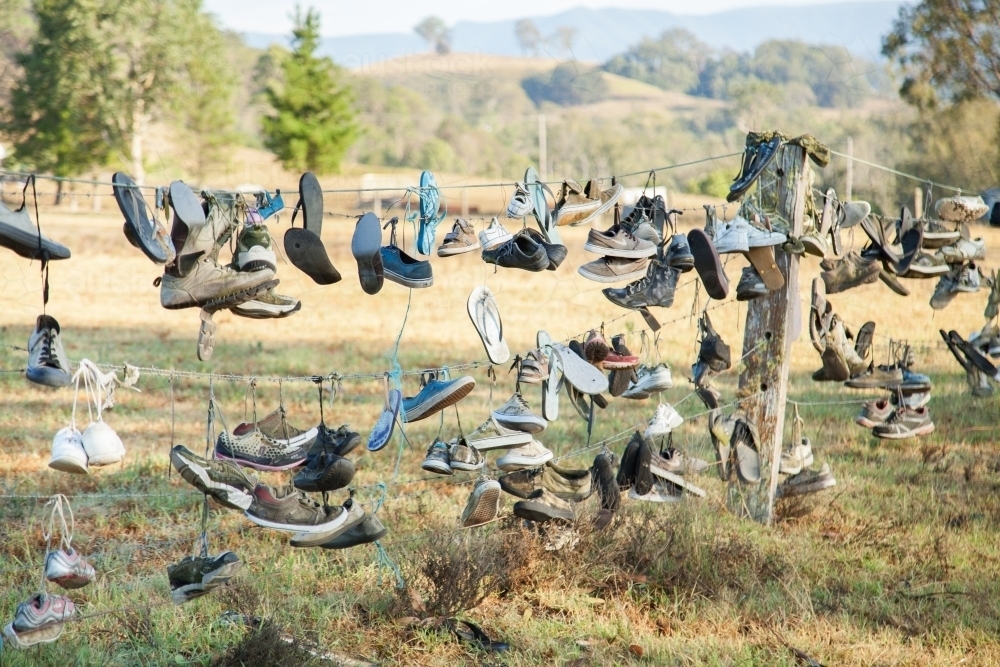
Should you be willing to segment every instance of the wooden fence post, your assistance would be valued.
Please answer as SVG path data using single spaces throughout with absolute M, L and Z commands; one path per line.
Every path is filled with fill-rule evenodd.
M 796 323 L 800 316 L 799 258 L 775 248 L 777 265 L 785 276 L 785 286 L 749 302 L 746 320 L 743 353 L 744 360 L 739 382 L 738 397 L 744 399 L 739 407 L 756 425 L 760 439 L 758 446 L 761 466 L 761 478 L 758 484 L 742 484 L 736 479 L 730 482 L 727 495 L 727 505 L 732 512 L 766 524 L 773 523 L 774 500 L 778 482 L 780 457 L 783 444 L 783 431 L 791 344 L 798 334 Z M 804 148 L 787 144 L 779 148 L 779 154 L 760 178 L 760 183 L 777 183 L 762 192 L 762 204 L 766 210 L 776 210 L 780 216 L 789 222 L 796 237 L 801 235 L 809 184 L 808 172 L 809 167 Z

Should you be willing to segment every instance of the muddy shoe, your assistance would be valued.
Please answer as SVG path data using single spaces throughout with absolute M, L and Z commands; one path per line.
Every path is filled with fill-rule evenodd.
M 607 288 L 602 291 L 608 300 L 624 308 L 634 309 L 654 306 L 668 308 L 673 305 L 677 284 L 681 270 L 671 267 L 660 261 L 653 259 L 649 264 L 646 276 L 630 284 L 624 288 Z
M 558 226 L 577 224 L 589 218 L 603 205 L 599 198 L 591 198 L 585 195 L 583 186 L 575 181 L 564 181 L 559 193 L 553 213 L 554 224 Z
M 877 399 L 864 402 L 860 414 L 855 418 L 855 423 L 865 428 L 872 428 L 887 421 L 895 410 L 887 399 Z
M 783 474 L 795 475 L 812 464 L 814 460 L 810 440 L 807 438 L 802 438 L 800 442 L 792 445 L 781 453 L 779 473 Z
M 519 517 L 531 521 L 542 523 L 555 520 L 575 522 L 576 514 L 571 504 L 543 488 L 533 493 L 529 499 L 517 502 L 513 505 L 513 513 Z
M 866 284 L 870 284 L 879 280 L 880 264 L 876 260 L 863 258 L 853 251 L 841 259 L 836 261 L 833 269 L 821 272 L 821 277 L 825 285 L 827 294 L 834 294 Z
M 896 389 L 903 381 L 903 374 L 901 369 L 897 367 L 889 367 L 881 365 L 871 365 L 867 371 L 860 375 L 853 377 L 845 382 L 845 386 L 858 389 Z
M 819 471 L 805 470 L 787 479 L 777 487 L 777 497 L 784 497 L 814 493 L 832 487 L 836 485 L 836 481 L 828 464 L 824 463 Z
M 939 199 L 935 204 L 935 212 L 939 218 L 945 221 L 958 223 L 971 222 L 985 216 L 990 210 L 981 196 L 963 196 L 957 195 L 951 197 Z
M 262 287 L 270 283 L 269 287 L 275 287 L 274 272 L 268 269 L 249 272 L 238 271 L 227 265 L 220 265 L 209 256 L 203 256 L 191 266 L 189 272 L 183 277 L 176 275 L 175 271 L 169 269 L 159 280 L 161 306 L 167 309 L 176 309 L 211 306 L 215 310 L 219 309 L 216 304 L 233 300 L 233 306 L 251 299 L 258 293 L 267 289 Z

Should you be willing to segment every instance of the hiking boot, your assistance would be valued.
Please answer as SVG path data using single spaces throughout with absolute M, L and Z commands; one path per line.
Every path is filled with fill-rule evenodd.
M 600 198 L 592 198 L 585 195 L 583 187 L 575 181 L 564 181 L 558 195 L 553 213 L 553 221 L 556 226 L 578 224 L 592 217 L 602 204 Z
M 918 252 L 916 256 L 910 264 L 907 271 L 900 277 L 914 279 L 923 279 L 932 278 L 949 272 L 950 268 L 944 260 L 933 255 L 923 252 Z
M 214 557 L 189 556 L 176 563 L 167 567 L 168 578 L 171 591 L 171 597 L 175 605 L 180 605 L 187 601 L 204 595 L 227 584 L 240 570 L 242 566 L 240 559 L 231 550 Z
M 510 448 L 528 444 L 533 441 L 530 433 L 505 428 L 499 424 L 493 415 L 466 437 L 467 444 L 481 452 L 493 449 Z
M 649 420 L 648 425 L 644 434 L 646 438 L 653 438 L 667 435 L 677 428 L 683 423 L 683 419 L 674 407 L 669 404 L 662 403 L 657 406 L 656 412 L 653 417 Z
M 656 477 L 649 491 L 644 494 L 639 494 L 636 488 L 633 487 L 629 492 L 629 499 L 636 500 L 654 502 L 666 502 L 673 503 L 683 501 L 683 488 L 672 481 Z
M 317 532 L 306 531 L 294 535 L 289 542 L 290 546 L 304 548 L 321 546 L 343 535 L 364 521 L 367 515 L 363 507 L 351 497 L 346 500 L 340 507 L 329 508 L 330 516 L 337 516 L 337 524 L 328 529 Z
M 346 520 L 346 513 L 341 511 L 344 508 L 324 508 L 291 485 L 272 487 L 260 482 L 253 491 L 253 502 L 246 512 L 246 517 L 259 526 L 280 531 L 302 533 L 321 533 L 335 529 Z
M 462 218 L 457 218 L 451 231 L 445 236 L 443 241 L 437 251 L 438 256 L 444 257 L 467 253 L 479 248 L 481 245 L 477 238 L 473 226 Z
M 730 192 L 727 196 L 727 202 L 733 202 L 739 199 L 746 193 L 775 158 L 781 145 L 781 136 L 776 133 L 768 142 L 753 142 L 748 135 L 746 146 L 744 150 L 744 158 L 741 170 L 730 187 Z
M 523 218 L 530 214 L 534 211 L 534 206 L 531 195 L 523 183 L 515 182 L 515 189 L 507 208 L 507 218 Z
M 345 456 L 361 444 L 361 437 L 359 433 L 350 430 L 349 425 L 344 424 L 336 429 L 330 429 L 321 423 L 317 428 L 318 434 L 309 449 L 308 456 L 313 458 L 325 452 L 335 454 L 339 456 Z
M 514 515 L 527 520 L 542 523 L 554 520 L 575 521 L 576 517 L 575 511 L 570 503 L 558 497 L 545 489 L 539 489 L 531 495 L 529 499 L 516 502 L 513 507 Z
M 620 491 L 617 482 L 614 469 L 617 464 L 616 457 L 612 452 L 606 450 L 596 455 L 591 470 L 592 483 L 599 497 L 602 511 L 615 513 L 620 507 Z
M 245 224 L 238 237 L 234 259 L 237 270 L 242 272 L 255 271 L 266 269 L 275 272 L 277 268 L 277 260 L 266 225 L 262 224 Z
M 623 186 L 619 183 L 615 183 L 611 187 L 604 189 L 601 188 L 599 179 L 590 179 L 584 189 L 584 196 L 590 199 L 597 199 L 600 203 L 598 208 L 583 219 L 569 224 L 573 226 L 583 225 L 588 222 L 610 210 L 614 206 L 621 196 L 624 190 Z
M 665 263 L 670 267 L 678 270 L 683 273 L 688 272 L 695 268 L 694 257 L 691 251 L 686 235 L 682 233 L 674 233 L 671 238 L 665 254 Z
M 834 262 L 834 268 L 821 272 L 821 277 L 825 285 L 827 294 L 835 294 L 858 286 L 875 282 L 879 279 L 879 273 L 881 269 L 879 262 L 872 260 L 866 260 L 852 251 L 843 258 Z
M 558 243 L 550 243 L 544 235 L 536 230 L 527 227 L 523 232 L 542 247 L 545 251 L 549 261 L 547 268 L 550 271 L 555 271 L 565 259 L 568 253 L 566 246 Z
M 319 545 L 325 549 L 343 549 L 375 542 L 385 536 L 388 531 L 375 515 L 368 514 L 362 521 L 346 531 L 331 538 Z
M 630 383 L 629 388 L 620 396 L 631 399 L 644 399 L 655 393 L 661 392 L 672 387 L 672 377 L 669 367 L 665 364 L 661 363 L 652 368 L 643 365 L 638 368 L 636 381 Z
M 402 402 L 403 416 L 403 423 L 411 423 L 427 418 L 458 402 L 467 396 L 475 386 L 475 380 L 470 376 L 466 376 L 452 380 L 438 380 L 433 374 L 425 375 L 422 379 L 423 386 L 418 394 L 410 398 L 404 398 Z
M 355 474 L 355 466 L 350 460 L 332 453 L 321 454 L 320 454 L 308 462 L 307 466 L 296 474 L 293 480 L 293 484 L 297 489 L 308 492 L 325 492 L 337 490 L 347 487 L 353 479 Z
M 662 236 L 651 221 L 644 215 L 635 216 L 635 209 L 633 209 L 631 214 L 634 218 L 630 221 L 627 217 L 621 221 L 621 226 L 628 232 L 638 239 L 658 245 L 662 242 Z
M 255 297 L 230 309 L 234 314 L 252 319 L 274 319 L 288 317 L 301 309 L 301 302 L 295 298 L 278 294 L 272 288 L 260 293 Z
M 453 475 L 453 470 L 450 464 L 450 457 L 448 444 L 436 438 L 428 449 L 426 457 L 421 466 L 424 470 L 444 475 Z
M 497 217 L 494 216 L 487 228 L 478 233 L 479 245 L 483 251 L 489 250 L 497 247 L 512 239 L 513 235 L 502 226 Z
M 541 384 L 543 380 L 547 379 L 549 374 L 548 359 L 540 349 L 536 349 L 528 352 L 527 356 L 521 363 L 518 376 L 518 383 L 535 384 Z
M 496 519 L 499 511 L 501 488 L 500 484 L 495 480 L 483 478 L 476 481 L 473 489 L 461 516 L 461 522 L 463 527 L 471 527 L 484 524 Z
M 523 269 L 527 271 L 536 272 L 546 270 L 549 265 L 549 259 L 545 249 L 528 234 L 520 232 L 502 244 L 487 248 L 482 251 L 482 258 L 484 262 L 502 267 Z
M 748 266 L 743 269 L 741 278 L 737 286 L 736 293 L 736 297 L 738 301 L 748 301 L 762 296 L 766 296 L 768 291 L 764 283 L 756 269 L 752 266 Z
M 814 493 L 836 485 L 836 481 L 828 464 L 824 463 L 819 471 L 804 470 L 797 474 L 788 478 L 778 486 L 776 497 L 784 497 Z
M 70 546 L 67 546 L 53 551 L 49 551 L 46 557 L 44 570 L 46 579 L 68 590 L 81 588 L 89 584 L 96 574 L 95 569 Z
M 298 447 L 309 448 L 314 442 L 319 433 L 318 426 L 307 430 L 301 430 L 288 423 L 284 409 L 280 407 L 255 424 L 245 422 L 238 425 L 233 431 L 234 436 L 243 436 L 253 431 L 255 427 L 266 437 L 282 446 L 289 447 Z
M 37 593 L 28 600 L 18 605 L 11 626 L 18 633 L 29 633 L 50 626 L 58 624 L 60 625 L 73 618 L 76 610 L 73 602 L 68 597 L 43 593 Z
M 164 273 L 160 280 L 160 300 L 162 308 L 175 309 L 205 306 L 217 301 L 228 299 L 239 299 L 233 305 L 257 296 L 261 287 L 272 281 L 274 274 L 273 270 L 266 268 L 250 272 L 237 271 L 227 265 L 220 265 L 209 256 L 203 256 L 193 264 L 187 274 L 182 277 L 174 275 L 170 272 Z
M 656 245 L 649 241 L 639 239 L 617 224 L 605 231 L 589 230 L 588 239 L 584 247 L 585 250 L 602 256 L 628 258 L 640 258 L 649 257 L 656 254 Z
M 458 438 L 449 442 L 449 464 L 453 470 L 470 471 L 474 471 L 481 470 L 485 465 L 485 458 L 474 447 L 470 446 L 464 438 Z
M 544 467 L 508 473 L 500 478 L 500 486 L 506 492 L 519 498 L 528 499 L 536 490 L 543 488 L 566 501 L 581 502 L 589 497 L 592 491 L 592 479 L 590 470 L 575 470 L 559 467 L 550 461 Z
M 926 407 L 915 409 L 901 407 L 883 423 L 873 427 L 873 433 L 876 437 L 884 439 L 904 439 L 926 435 L 934 431 L 934 424 L 931 420 L 930 413 Z
M 606 288 L 602 291 L 608 300 L 615 304 L 624 308 L 634 309 L 653 306 L 668 308 L 673 305 L 677 283 L 682 270 L 670 267 L 654 258 L 649 264 L 646 275 L 637 281 L 630 284 L 624 288 Z
M 266 471 L 277 471 L 290 469 L 303 464 L 307 457 L 307 450 L 300 446 L 287 446 L 265 436 L 256 428 L 242 435 L 232 435 L 224 430 L 218 437 L 214 452 L 215 459 L 234 461 L 240 465 Z
M 496 461 L 497 466 L 500 470 L 513 471 L 541 466 L 553 458 L 553 453 L 536 440 L 532 440 L 527 444 L 510 450 Z
M 802 471 L 802 469 L 812 465 L 814 459 L 809 438 L 802 438 L 800 442 L 792 445 L 781 453 L 779 472 L 782 474 L 795 475 Z
M 32 222 L 25 203 L 15 211 L 11 211 L 0 201 L 0 247 L 5 247 L 10 249 L 20 256 L 30 260 L 43 259 L 48 261 L 66 259 L 70 258 L 71 252 L 66 246 L 51 240 L 41 234 L 39 228 Z
M 885 389 L 889 390 L 896 389 L 903 381 L 903 374 L 900 368 L 872 364 L 867 371 L 861 374 L 851 378 L 845 382 L 845 386 L 858 389 Z
M 202 493 L 211 496 L 222 505 L 231 509 L 243 511 L 250 507 L 252 500 L 252 493 L 258 482 L 256 477 L 248 474 L 238 465 L 231 461 L 205 459 L 195 454 L 182 445 L 177 445 L 170 452 L 171 463 L 183 479 Z
M 28 341 L 29 358 L 25 375 L 28 380 L 37 384 L 53 387 L 65 387 L 71 383 L 70 364 L 62 344 L 59 324 L 53 317 L 46 315 L 39 315 L 36 321 L 36 326 Z
M 885 422 L 893 414 L 894 410 L 887 398 L 867 401 L 863 404 L 861 413 L 856 418 L 854 422 L 861 426 L 869 429 Z
M 645 258 L 631 259 L 612 257 L 603 257 L 578 267 L 578 273 L 585 278 L 598 282 L 609 283 L 633 281 L 643 277 L 646 273 L 649 260 Z
M 509 400 L 502 406 L 494 410 L 491 414 L 498 424 L 504 428 L 521 431 L 532 434 L 541 433 L 547 427 L 547 421 L 541 417 L 533 413 L 527 403 L 519 392 L 515 392 Z

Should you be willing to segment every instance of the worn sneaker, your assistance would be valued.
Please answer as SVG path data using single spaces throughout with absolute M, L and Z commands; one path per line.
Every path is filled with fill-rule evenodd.
M 669 368 L 665 363 L 661 363 L 652 368 L 643 365 L 637 370 L 637 380 L 630 383 L 629 388 L 622 394 L 623 398 L 635 399 L 639 400 L 647 398 L 652 394 L 661 392 L 672 387 L 672 376 Z
M 779 472 L 782 474 L 794 475 L 799 473 L 802 469 L 812 465 L 814 458 L 812 453 L 811 444 L 808 438 L 802 438 L 801 442 L 792 445 L 781 453 Z
M 437 250 L 438 256 L 444 257 L 467 253 L 477 249 L 481 247 L 481 242 L 477 238 L 473 226 L 462 218 L 457 218 L 450 232 L 445 236 L 443 241 Z
M 741 279 L 737 285 L 736 294 L 737 301 L 748 301 L 762 296 L 766 296 L 768 291 L 760 275 L 753 266 L 748 266 L 743 268 Z
M 559 243 L 550 243 L 544 235 L 536 230 L 527 228 L 521 231 L 536 242 L 544 249 L 549 262 L 547 268 L 550 271 L 555 271 L 565 259 L 568 253 L 567 247 Z
M 948 273 L 950 268 L 943 258 L 939 258 L 926 252 L 918 252 L 917 256 L 913 260 L 910 264 L 906 272 L 900 277 L 915 279 L 926 279 Z
M 648 425 L 644 434 L 646 438 L 651 438 L 665 436 L 677 428 L 683 423 L 683 419 L 674 407 L 666 403 L 662 403 L 657 406 L 656 412 L 653 417 L 649 420 Z
M 8 647 L 13 649 L 24 650 L 41 643 L 55 642 L 61 635 L 65 627 L 65 623 L 56 623 L 45 626 L 36 630 L 20 632 L 14 629 L 13 622 L 9 622 L 3 629 L 0 639 L 0 650 L 2 650 L 3 639 L 7 640 Z
M 467 444 L 481 452 L 496 449 L 518 447 L 532 442 L 532 437 L 530 433 L 518 430 L 508 429 L 500 425 L 495 418 L 492 416 L 466 437 Z
M 744 253 L 749 252 L 749 246 L 748 233 L 750 225 L 745 219 L 738 215 L 729 223 L 725 223 L 716 229 L 713 241 L 716 251 L 720 254 L 735 253 L 740 252 Z
M 28 341 L 29 358 L 25 375 L 28 380 L 37 384 L 53 387 L 65 387 L 71 383 L 70 364 L 62 345 L 59 324 L 53 317 L 46 315 L 39 315 L 36 321 L 36 326 Z
M 863 258 L 852 250 L 843 258 L 835 261 L 832 269 L 821 272 L 821 277 L 825 285 L 827 294 L 836 294 L 855 287 L 876 282 L 879 278 L 881 266 L 877 260 Z
M 89 584 L 96 574 L 95 569 L 70 546 L 66 546 L 57 550 L 49 551 L 45 560 L 45 578 L 65 589 L 76 589 L 81 588 Z
M 264 269 L 268 269 L 273 272 L 277 270 L 277 260 L 266 225 L 262 224 L 245 224 L 238 237 L 234 261 L 239 271 L 256 271 Z
M 609 283 L 633 281 L 643 277 L 646 273 L 649 260 L 645 258 L 637 259 L 631 259 L 612 257 L 603 257 L 578 267 L 578 273 L 585 278 L 598 282 Z
M 515 189 L 507 208 L 507 218 L 523 218 L 530 214 L 534 211 L 534 205 L 530 194 L 524 184 L 520 182 L 515 182 Z
M 895 410 L 887 399 L 869 400 L 863 403 L 862 410 L 855 420 L 856 424 L 870 429 L 887 421 Z
M 541 523 L 556 520 L 575 521 L 576 514 L 571 504 L 543 488 L 534 492 L 528 499 L 516 502 L 513 507 L 513 513 L 520 518 Z
M 277 471 L 290 469 L 303 464 L 307 458 L 307 450 L 300 446 L 290 446 L 282 444 L 264 435 L 256 428 L 242 435 L 232 435 L 224 430 L 218 437 L 213 456 L 219 460 L 230 460 L 244 466 L 266 471 Z
M 621 226 L 617 224 L 605 231 L 589 230 L 588 239 L 584 247 L 586 251 L 605 256 L 627 258 L 645 258 L 656 254 L 657 247 L 654 243 L 637 238 Z
M 836 481 L 828 464 L 824 463 L 819 471 L 804 470 L 779 484 L 777 490 L 777 497 L 784 497 L 814 493 L 836 485 Z
M 338 510 L 343 508 L 325 508 L 291 485 L 272 487 L 260 482 L 253 491 L 253 502 L 246 512 L 246 517 L 259 526 L 281 531 L 300 533 L 320 533 L 335 529 L 347 518 Z
M 348 424 L 343 424 L 336 429 L 331 429 L 322 423 L 317 428 L 318 434 L 309 449 L 307 456 L 311 459 L 323 453 L 331 453 L 344 457 L 362 443 L 360 434 L 351 430 Z
M 858 389 L 896 389 L 903 381 L 903 374 L 900 368 L 873 364 L 862 374 L 851 378 L 845 382 L 845 386 Z
M 374 543 L 386 535 L 388 531 L 376 516 L 368 513 L 361 522 L 345 532 L 334 537 L 319 545 L 325 549 L 345 549 L 363 544 Z
M 668 308 L 673 305 L 678 281 L 682 269 L 671 267 L 660 261 L 653 259 L 649 264 L 645 276 L 623 288 L 606 288 L 602 291 L 608 300 L 624 308 L 634 309 L 653 306 Z
M 540 384 L 549 376 L 548 358 L 539 348 L 528 352 L 525 358 L 521 363 L 518 376 L 518 383 L 535 384 Z
M 876 437 L 884 439 L 904 439 L 926 435 L 932 433 L 935 428 L 927 408 L 923 407 L 916 409 L 901 407 L 883 424 L 876 425 L 873 429 L 873 433 Z
M 188 556 L 177 563 L 167 567 L 168 577 L 171 590 L 171 597 L 175 605 L 180 605 L 187 601 L 204 595 L 227 584 L 241 569 L 242 563 L 235 553 L 228 551 L 215 557 Z
M 604 369 L 612 371 L 626 371 L 636 368 L 639 364 L 640 360 L 638 356 L 629 354 L 620 353 L 614 349 L 609 349 L 608 355 L 601 364 Z
M 485 465 L 485 459 L 480 452 L 468 444 L 464 437 L 452 440 L 449 444 L 449 464 L 453 470 L 470 471 L 474 471 L 481 470 Z
M 983 260 L 986 256 L 986 248 L 985 241 L 981 238 L 971 239 L 959 238 L 955 243 L 941 248 L 939 252 L 947 263 L 952 264 L 961 263 L 966 261 Z
M 355 466 L 350 460 L 332 453 L 323 454 L 321 453 L 309 461 L 306 467 L 298 472 L 293 479 L 293 484 L 297 489 L 308 492 L 326 492 L 341 489 L 347 487 L 353 479 L 355 474 Z
M 671 238 L 665 254 L 665 262 L 668 266 L 681 272 L 687 272 L 694 269 L 694 258 L 687 240 L 687 236 L 683 233 L 674 233 Z
M 585 195 L 583 186 L 575 181 L 564 181 L 558 195 L 553 213 L 553 223 L 558 226 L 574 224 L 579 224 L 593 216 L 602 207 L 601 198 L 592 198 Z
M 88 457 L 82 441 L 82 435 L 73 423 L 58 431 L 53 439 L 51 457 L 48 466 L 53 469 L 74 474 L 88 474 Z
M 940 199 L 935 204 L 935 212 L 940 219 L 950 222 L 960 223 L 965 222 L 971 222 L 984 216 L 991 211 L 981 196 L 967 196 L 958 195 Z
M 592 494 L 592 470 L 576 470 L 559 467 L 550 461 L 542 467 L 513 472 L 501 477 L 499 481 L 501 488 L 512 495 L 526 499 L 539 489 L 543 488 L 565 500 L 579 502 L 587 499 Z
M 486 263 L 508 268 L 516 268 L 534 272 L 545 271 L 549 266 L 549 258 L 545 248 L 532 238 L 530 234 L 519 232 L 510 239 L 500 244 L 482 250 L 482 259 Z
M 651 460 L 651 469 L 655 475 L 660 475 L 664 471 L 676 475 L 683 475 L 687 473 L 701 473 L 708 469 L 709 464 L 704 460 L 686 455 L 674 447 L 669 447 L 657 455 L 653 452 Z M 687 486 L 686 481 L 682 486 Z
M 484 524 L 496 519 L 499 511 L 501 488 L 498 481 L 484 478 L 477 480 L 461 516 L 461 522 L 464 527 L 471 527 Z
M 289 423 L 286 418 L 286 412 L 280 407 L 266 417 L 256 423 L 256 428 L 267 438 L 283 446 L 308 448 L 312 446 L 319 432 L 318 426 L 305 430 L 298 429 Z M 240 423 L 232 432 L 237 436 L 242 436 L 254 431 L 254 423 Z
M 337 524 L 330 528 L 318 532 L 304 531 L 293 536 L 290 541 L 290 546 L 297 547 L 313 547 L 322 546 L 348 532 L 363 522 L 367 516 L 362 506 L 352 498 L 348 498 L 342 506 L 330 508 L 329 515 L 336 517 Z
M 534 435 L 541 432 L 547 427 L 547 421 L 541 417 L 533 413 L 520 393 L 515 392 L 505 404 L 492 412 L 492 416 L 500 426 L 509 429 L 523 431 Z
M 301 309 L 301 301 L 292 297 L 277 294 L 273 288 L 260 293 L 255 297 L 230 309 L 234 314 L 251 319 L 276 319 L 290 316 Z
M 43 593 L 37 593 L 28 600 L 18 605 L 15 614 L 13 621 L 9 626 L 18 634 L 31 632 L 55 625 L 61 625 L 74 617 L 76 611 L 74 603 L 68 597 Z
M 450 464 L 449 445 L 439 439 L 435 439 L 428 449 L 426 457 L 421 466 L 424 470 L 444 475 L 453 475 L 453 470 Z
M 120 462 L 125 454 L 125 449 L 121 439 L 117 434 L 114 429 L 103 421 L 99 412 L 97 421 L 90 424 L 81 435 L 82 443 L 88 458 L 88 466 L 94 467 L 114 464 Z
M 22 205 L 18 210 L 12 212 L 0 201 L 0 247 L 5 247 L 10 249 L 20 256 L 29 259 L 38 259 L 55 260 L 66 259 L 71 256 L 71 252 L 66 246 L 47 238 L 30 218 L 26 205 Z
M 402 399 L 403 423 L 412 423 L 429 417 L 460 401 L 468 395 L 475 386 L 476 382 L 471 376 L 466 376 L 452 380 L 439 380 L 431 373 L 422 378 L 423 385 L 419 393 L 412 397 Z
M 186 275 L 179 277 L 170 272 L 164 273 L 159 282 L 161 307 L 168 309 L 179 309 L 193 307 L 202 307 L 214 302 L 233 298 L 233 305 L 255 298 L 260 293 L 273 286 L 274 271 L 266 268 L 255 271 L 238 271 L 227 265 L 220 265 L 210 256 L 206 255 L 197 260 Z
M 514 236 L 505 229 L 499 221 L 494 215 L 488 227 L 479 233 L 479 245 L 484 251 L 495 248 L 511 240 Z
M 229 508 L 243 511 L 249 508 L 252 502 L 252 493 L 258 482 L 256 477 L 248 474 L 233 461 L 221 460 L 211 460 L 200 457 L 181 445 L 177 445 L 170 452 L 171 463 L 184 480 L 204 494 L 211 496 L 222 505 Z
M 979 291 L 981 287 L 981 275 L 977 265 L 970 263 L 962 266 L 957 279 L 952 288 L 955 293 L 974 293 Z
M 948 306 L 958 294 L 958 290 L 959 278 L 964 268 L 959 265 L 955 265 L 948 273 L 941 276 L 929 303 L 933 310 L 941 310 Z
M 498 469 L 505 471 L 514 471 L 541 466 L 553 458 L 552 452 L 535 439 L 527 444 L 510 450 L 496 461 Z

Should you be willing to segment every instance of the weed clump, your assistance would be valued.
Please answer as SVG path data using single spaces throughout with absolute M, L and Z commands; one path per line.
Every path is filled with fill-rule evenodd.
M 225 654 L 212 662 L 210 667 L 248 667 L 252 665 L 267 665 L 271 667 L 302 667 L 309 663 L 314 657 L 293 638 L 286 640 L 278 627 L 273 621 L 265 619 L 258 627 L 249 631 L 243 640 L 229 649 Z

